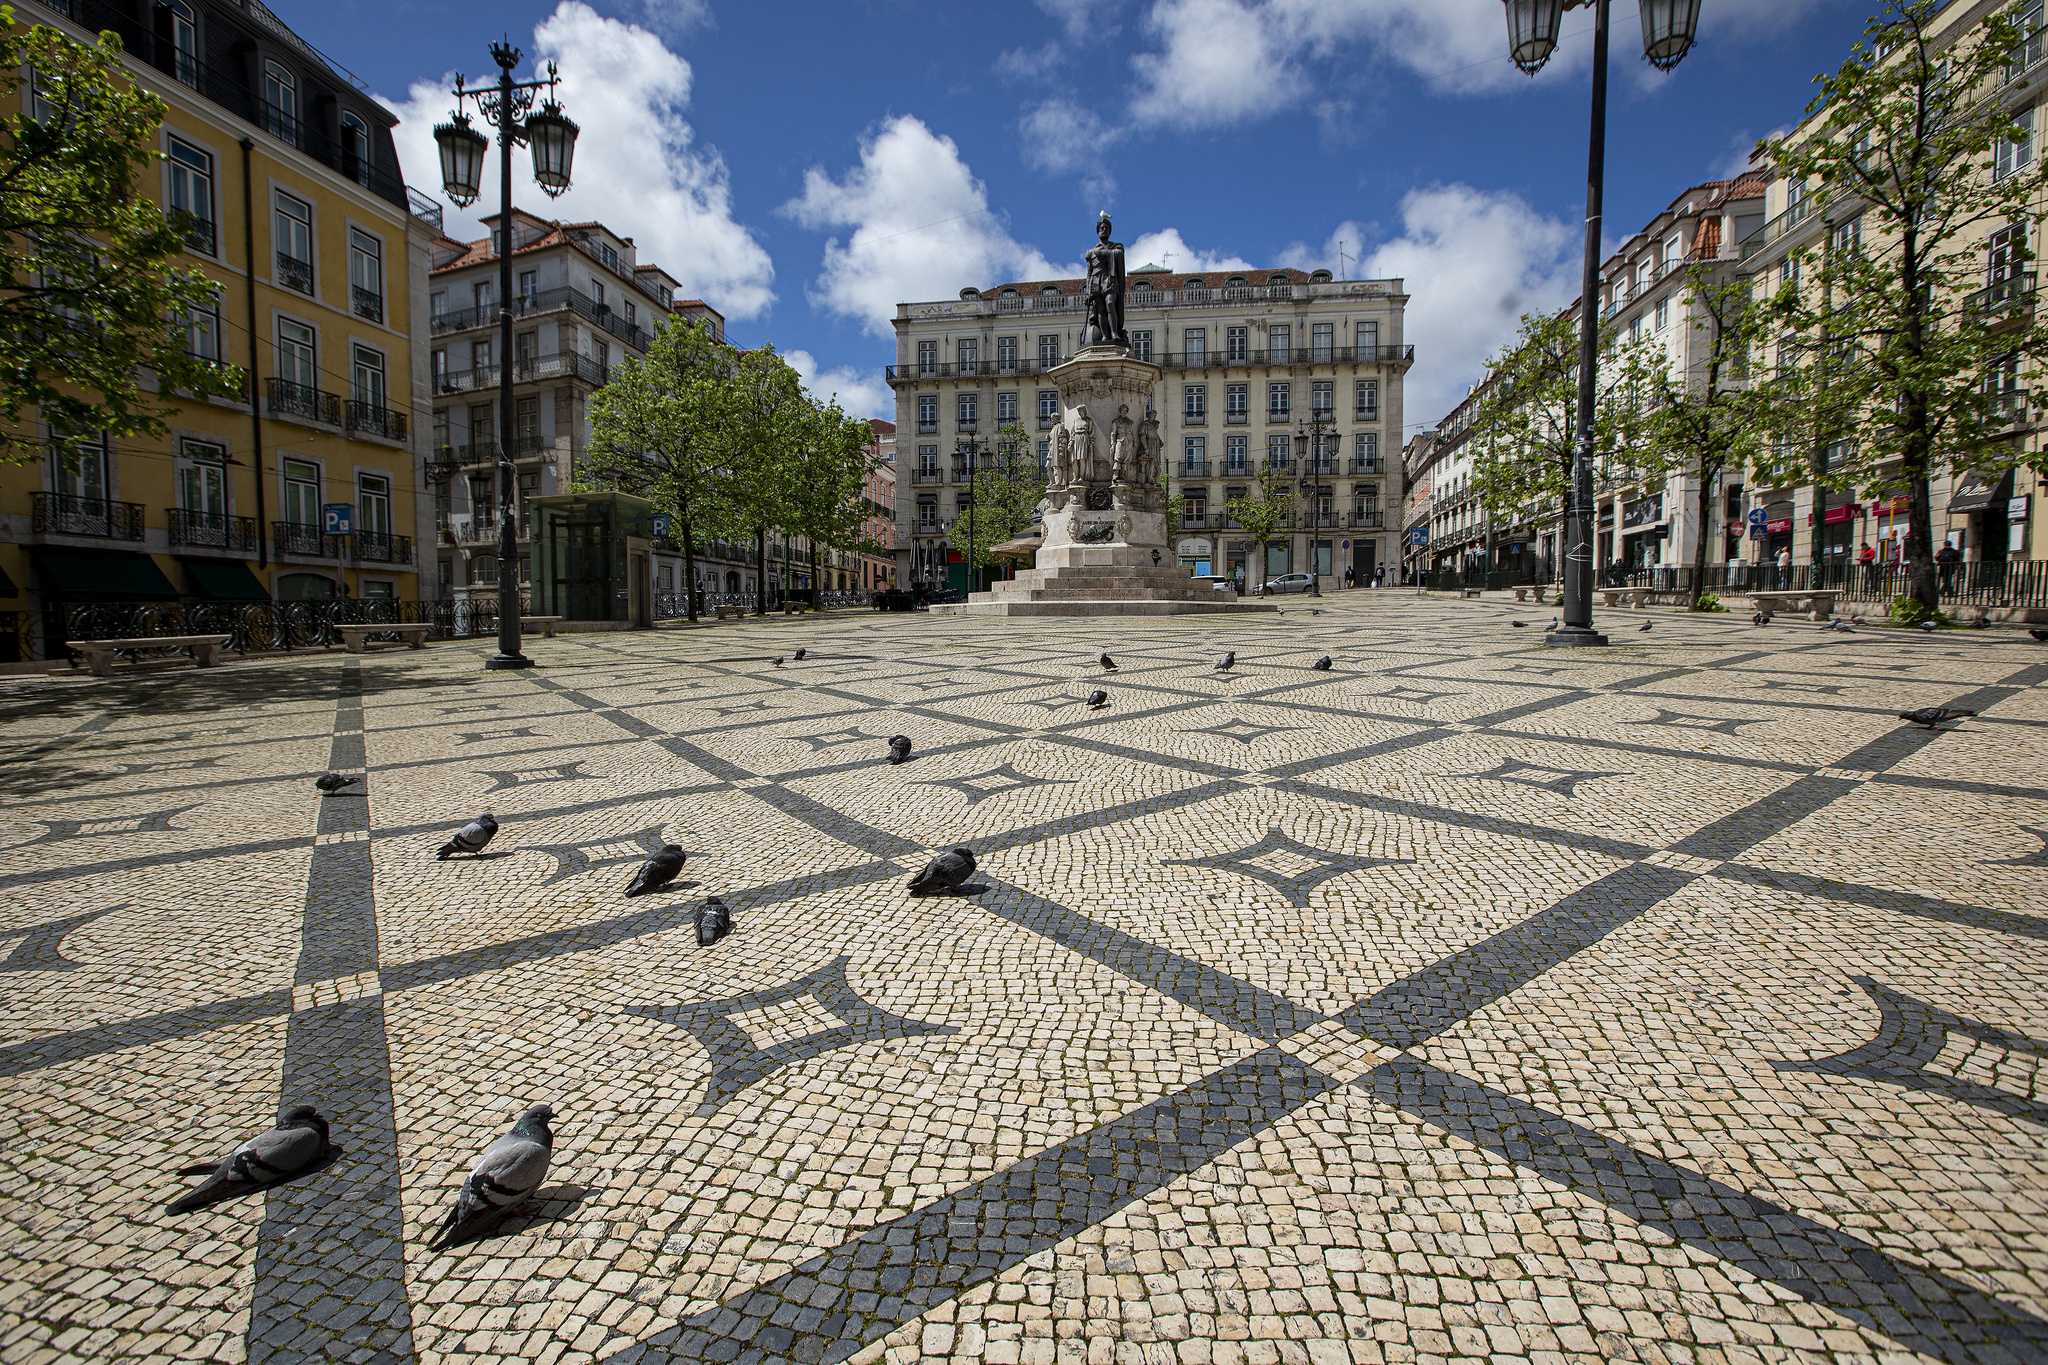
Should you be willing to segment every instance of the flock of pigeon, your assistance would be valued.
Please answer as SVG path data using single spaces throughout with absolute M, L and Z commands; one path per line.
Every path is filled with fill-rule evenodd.
M 492 1142 L 479 1156 L 429 1245 L 431 1249 L 447 1249 L 487 1234 L 510 1213 L 522 1211 L 547 1174 L 552 1155 L 551 1108 L 542 1103 L 526 1109 L 512 1129 Z M 332 1159 L 328 1121 L 312 1105 L 298 1105 L 287 1112 L 276 1128 L 243 1142 L 222 1158 L 185 1167 L 180 1176 L 205 1176 L 203 1183 L 168 1204 L 169 1213 L 188 1213 L 316 1170 Z M 914 897 L 961 894 L 978 866 L 973 851 L 964 845 L 937 853 L 908 883 Z M 683 871 L 689 854 L 671 842 L 649 856 L 623 891 L 629 899 L 666 890 Z M 488 811 L 460 828 L 435 852 L 436 860 L 481 856 L 499 831 L 499 822 Z M 692 915 L 699 946 L 711 947 L 732 930 L 731 910 L 713 894 Z M 1899 713 L 1899 719 L 1936 731 L 1949 722 L 1977 714 L 1966 708 L 1928 707 Z M 336 796 L 362 780 L 355 776 L 325 771 L 313 782 L 324 798 Z M 884 762 L 897 766 L 909 760 L 914 746 L 909 736 L 892 735 Z M 1236 652 L 1227 650 L 1211 668 L 1224 674 L 1236 668 Z M 1097 711 L 1109 705 L 1107 691 L 1097 688 L 1084 704 Z M 1097 659 L 1106 674 L 1120 670 L 1106 650 Z M 1316 671 L 1331 671 L 1333 659 L 1323 654 L 1310 667 Z M 1826 629 L 1849 631 L 1849 624 L 1834 620 Z M 2036 640 L 2048 641 L 2048 630 L 2029 631 Z M 802 662 L 809 651 L 799 648 L 790 657 Z M 1759 612 L 1753 623 L 1766 625 L 1771 617 Z M 782 667 L 786 658 L 777 655 L 771 664 Z

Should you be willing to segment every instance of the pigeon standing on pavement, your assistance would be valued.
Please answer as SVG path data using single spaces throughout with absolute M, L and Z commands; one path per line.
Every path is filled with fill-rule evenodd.
M 1554 632 L 1559 629 L 1560 622 L 1558 617 L 1554 616 L 1552 620 L 1549 624 L 1547 630 Z
M 1899 713 L 1898 718 L 1933 731 L 1948 721 L 1976 715 L 1975 710 L 1947 707 L 1927 707 Z
M 775 656 L 771 661 L 774 666 L 781 667 L 785 665 L 785 658 L 782 656 Z
M 1233 668 L 1235 663 L 1235 651 L 1227 651 L 1213 666 L 1213 671 L 1227 671 Z
M 687 853 L 681 846 L 671 843 L 664 846 L 644 863 L 623 893 L 629 898 L 661 891 L 681 873 L 687 858 Z
M 807 656 L 807 649 L 803 648 L 799 648 L 794 653 L 792 657 L 797 661 L 803 661 Z
M 1515 628 L 1526 628 L 1529 624 L 1528 622 L 1519 620 L 1512 620 L 1510 624 Z
M 888 742 L 889 754 L 886 761 L 892 765 L 899 765 L 909 758 L 912 748 L 912 741 L 905 735 L 895 735 Z
M 1980 615 L 1972 619 L 1970 625 L 1972 629 L 1987 629 L 1991 626 L 1988 617 Z
M 167 1206 L 170 1213 L 186 1213 L 282 1181 L 311 1167 L 328 1154 L 328 1122 L 311 1105 L 298 1105 L 287 1112 L 276 1128 L 243 1142 L 223 1159 L 188 1166 L 177 1172 L 182 1176 L 207 1175 L 206 1181 Z
M 315 785 L 322 793 L 323 797 L 331 797 L 347 787 L 355 784 L 361 779 L 330 771 L 323 773 L 315 779 Z
M 438 1249 L 485 1234 L 542 1184 L 551 1161 L 552 1135 L 548 1122 L 555 1114 L 545 1103 L 528 1108 L 511 1131 L 490 1144 L 478 1159 L 464 1183 L 454 1205 L 429 1245 Z
M 1653 623 L 1646 620 L 1638 629 L 1642 632 L 1648 632 L 1652 629 Z
M 1822 627 L 1824 631 L 1840 633 L 1854 633 L 1853 627 L 1846 621 L 1835 617 Z
M 1324 655 L 1317 659 L 1311 666 L 1314 671 L 1330 671 L 1333 666 L 1333 661 L 1330 655 Z
M 1108 693 L 1100 688 L 1090 692 L 1085 704 L 1091 709 L 1101 709 L 1108 704 Z
M 1772 618 L 1769 614 L 1760 611 L 1753 614 L 1752 621 L 1753 626 L 1763 626 L 1769 624 Z
M 1099 656 L 1099 664 L 1106 671 L 1117 671 L 1118 667 L 1108 652 L 1104 651 Z
M 2030 628 L 2028 632 L 2031 638 L 2038 642 L 2048 642 L 2048 631 L 2040 628 Z
M 1924 633 L 1932 633 L 1938 629 L 1938 623 L 1932 620 L 1925 620 L 1920 622 L 1918 628 Z
M 730 909 L 719 897 L 712 895 L 693 912 L 693 922 L 700 947 L 710 947 L 731 931 L 732 921 Z
M 910 880 L 909 889 L 913 896 L 925 896 L 951 894 L 964 884 L 976 869 L 976 860 L 971 850 L 963 845 L 934 856 L 920 872 Z
M 489 844 L 499 827 L 493 815 L 487 812 L 461 828 L 436 853 L 437 860 L 444 860 L 457 853 L 477 855 Z

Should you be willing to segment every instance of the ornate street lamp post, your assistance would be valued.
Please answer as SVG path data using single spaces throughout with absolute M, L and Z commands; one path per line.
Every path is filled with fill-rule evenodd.
M 1312 407 L 1309 419 L 1298 419 L 1295 440 L 1301 475 L 1298 485 L 1310 489 L 1308 559 L 1310 564 L 1311 594 L 1320 597 L 1320 575 L 1317 566 L 1316 547 L 1318 543 L 1316 532 L 1326 529 L 1322 524 L 1320 508 L 1321 477 L 1326 472 L 1323 468 L 1328 440 L 1326 433 L 1335 424 L 1334 411 Z
M 981 447 L 977 437 L 970 435 L 956 445 L 956 455 L 963 455 L 966 460 L 969 494 L 968 516 L 969 524 L 968 537 L 969 543 L 967 559 L 968 592 L 975 592 L 978 573 L 976 554 L 976 504 L 979 500 L 975 495 L 976 476 L 978 472 Z
M 1592 87 L 1582 291 L 1580 296 L 1581 334 L 1576 403 L 1573 478 L 1566 511 L 1562 626 L 1545 637 L 1551 646 L 1597 646 L 1609 643 L 1592 625 L 1592 595 L 1596 574 L 1593 558 L 1594 494 L 1592 467 L 1598 352 L 1600 259 L 1610 0 L 1504 0 L 1512 58 L 1520 69 L 1532 76 L 1545 65 L 1555 48 L 1563 10 L 1584 6 L 1594 10 Z M 1638 0 L 1646 59 L 1659 70 L 1673 70 L 1693 44 L 1701 0 Z
M 512 452 L 514 422 L 513 313 L 511 256 L 513 247 L 512 148 L 520 143 L 532 146 L 534 180 L 551 199 L 569 188 L 573 153 L 579 129 L 552 96 L 558 79 L 555 63 L 549 61 L 545 80 L 516 83 L 511 76 L 523 54 L 508 44 L 496 43 L 489 50 L 500 71 L 496 85 L 471 89 L 459 75 L 453 93 L 457 102 L 450 121 L 436 127 L 446 194 L 464 208 L 478 199 L 487 137 L 473 127 L 462 105 L 472 99 L 488 125 L 496 129 L 500 150 L 500 224 L 496 247 L 499 266 L 499 414 L 498 429 L 500 490 L 498 562 L 499 652 L 485 664 L 493 670 L 531 667 L 533 661 L 521 652 L 516 473 Z M 533 108 L 536 91 L 549 92 L 538 112 Z

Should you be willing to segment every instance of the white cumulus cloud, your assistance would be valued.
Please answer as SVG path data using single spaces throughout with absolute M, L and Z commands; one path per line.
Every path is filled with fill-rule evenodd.
M 564 0 L 534 31 L 531 54 L 537 63 L 552 59 L 560 63 L 562 104 L 581 127 L 569 193 L 550 202 L 532 182 L 526 153 L 515 152 L 515 207 L 565 221 L 595 220 L 636 242 L 641 263 L 660 265 L 678 280 L 684 296 L 704 298 L 732 318 L 758 317 L 773 301 L 773 264 L 767 252 L 734 216 L 727 166 L 716 150 L 699 146 L 684 113 L 691 95 L 692 67 L 649 30 L 600 15 L 581 0 Z M 401 163 L 420 187 L 438 194 L 438 156 L 431 127 L 447 117 L 453 73 L 439 80 L 414 83 L 406 99 L 385 101 L 402 119 L 395 132 Z M 497 211 L 496 173 L 485 176 L 484 196 L 470 212 L 450 211 L 446 225 L 452 236 L 473 239 L 485 235 L 478 215 Z
M 836 398 L 843 410 L 853 416 L 880 417 L 895 420 L 895 401 L 879 367 L 867 372 L 850 367 L 821 368 L 815 357 L 807 350 L 797 349 L 784 352 L 783 357 L 799 374 L 807 391 L 820 401 Z
M 835 232 L 825 243 L 822 270 L 809 293 L 814 306 L 860 321 L 875 336 L 892 337 L 891 319 L 899 302 L 952 298 L 965 286 L 984 287 L 1001 279 L 1057 277 L 1079 273 L 1075 267 L 1056 266 L 1035 249 L 1017 241 L 988 205 L 986 187 L 973 175 L 951 138 L 936 134 L 915 116 L 901 115 L 882 124 L 860 143 L 860 163 L 836 179 L 820 166 L 806 172 L 803 192 L 781 210 L 804 227 Z
M 1142 265 L 1160 265 L 1175 273 L 1246 270 L 1255 268 L 1253 263 L 1233 253 L 1210 253 L 1188 246 L 1178 229 L 1170 227 L 1143 233 L 1131 240 L 1126 250 L 1127 263 L 1133 268 Z
M 1577 295 L 1580 237 L 1578 225 L 1541 214 L 1516 195 L 1452 183 L 1413 190 L 1402 199 L 1402 234 L 1371 249 L 1359 273 L 1366 278 L 1402 277 L 1410 299 L 1405 316 L 1405 339 L 1416 347 L 1416 364 L 1406 377 L 1406 418 L 1410 425 L 1435 423 L 1453 407 L 1483 374 L 1484 362 L 1514 335 L 1521 315 L 1560 308 Z M 1338 228 L 1326 253 L 1334 258 L 1334 238 L 1358 242 L 1365 230 L 1349 222 Z

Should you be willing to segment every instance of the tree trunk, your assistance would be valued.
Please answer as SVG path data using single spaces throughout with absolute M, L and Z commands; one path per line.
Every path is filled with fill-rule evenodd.
M 687 620 L 692 623 L 698 622 L 698 614 L 693 535 L 685 513 L 683 530 L 684 566 L 684 589 Z
M 1712 482 L 1715 471 L 1703 458 L 1699 470 L 1698 516 L 1692 587 L 1692 599 L 1688 606 L 1689 611 L 1699 611 L 1699 602 L 1704 593 L 1704 577 L 1709 523 L 1712 503 Z
M 767 595 L 765 527 L 757 527 L 757 573 L 756 616 L 763 616 L 767 614 Z
M 809 558 L 812 599 L 811 606 L 813 611 L 817 611 L 821 599 L 819 595 L 822 591 L 819 562 L 819 554 L 816 542 L 812 539 L 809 543 Z

